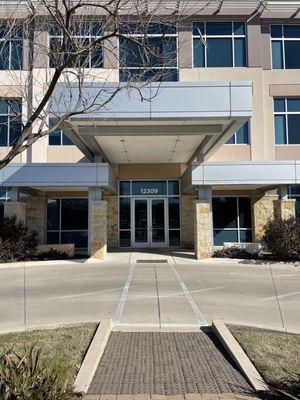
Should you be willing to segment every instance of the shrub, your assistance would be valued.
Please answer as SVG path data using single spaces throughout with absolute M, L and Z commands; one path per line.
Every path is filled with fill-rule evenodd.
M 227 258 L 246 259 L 258 259 L 259 255 L 255 253 L 247 251 L 248 250 L 235 246 L 230 246 L 232 247 L 227 247 L 220 250 L 215 251 L 213 255 L 214 257 L 219 258 Z
M 41 361 L 41 350 L 35 350 L 34 344 L 25 354 L 19 355 L 11 351 L 0 355 L 0 399 L 7 400 L 69 400 L 73 398 L 73 388 L 69 381 L 64 368 L 61 368 L 59 364 L 50 366 L 43 365 Z
M 31 259 L 35 256 L 37 249 L 37 234 L 35 231 L 29 232 L 28 228 L 24 224 L 22 221 L 17 221 L 15 217 L 2 217 L 0 220 L 0 261 L 4 262 L 21 261 Z
M 40 253 L 38 254 L 38 258 L 41 260 L 60 260 L 67 259 L 68 257 L 67 253 L 51 248 L 50 249 L 50 250 L 46 252 Z
M 265 233 L 263 239 L 266 246 L 278 260 L 296 260 L 300 258 L 300 227 L 298 223 L 295 218 L 291 218 L 287 220 L 280 219 L 268 222 L 265 227 Z

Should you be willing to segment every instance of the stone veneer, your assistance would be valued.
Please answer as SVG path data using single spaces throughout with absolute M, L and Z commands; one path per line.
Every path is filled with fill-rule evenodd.
M 274 201 L 278 200 L 278 196 L 274 195 L 263 194 L 251 197 L 252 220 L 253 242 L 260 242 L 264 235 L 264 228 L 268 221 L 274 219 Z
M 31 198 L 27 205 L 27 216 L 26 221 L 27 227 L 31 230 L 35 230 L 38 234 L 37 239 L 39 244 L 43 244 L 46 243 L 46 222 L 47 224 L 46 217 L 47 219 L 46 212 L 46 198 L 43 196 L 36 196 Z
M 90 201 L 90 218 L 89 241 L 89 254 L 91 258 L 103 260 L 105 258 L 107 251 L 107 201 Z
M 212 237 L 212 216 L 211 214 L 212 210 L 211 201 L 201 200 L 195 200 L 195 214 L 194 227 L 195 249 L 195 253 L 196 259 L 210 258 L 212 253 L 212 248 L 213 244 Z
M 27 203 L 23 202 L 7 202 L 5 203 L 4 204 L 4 213 L 5 217 L 9 217 L 10 218 L 15 216 L 17 220 L 24 222 L 25 225 L 27 221 L 27 213 L 26 211 L 27 207 Z
M 104 196 L 104 200 L 107 201 L 107 244 L 109 248 L 117 248 L 118 246 L 118 196 L 113 195 L 111 196 Z
M 274 217 L 277 219 L 288 219 L 296 216 L 296 210 L 295 206 L 296 204 L 296 200 L 294 199 L 288 199 L 284 200 L 278 200 L 274 201 Z
M 194 213 L 195 195 L 181 195 L 180 200 L 181 224 L 181 245 L 182 247 L 191 249 L 194 248 Z

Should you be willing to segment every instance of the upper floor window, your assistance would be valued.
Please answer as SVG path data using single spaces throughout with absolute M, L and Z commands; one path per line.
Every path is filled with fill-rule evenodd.
M 248 121 L 226 142 L 226 144 L 249 144 L 249 123 Z
M 12 100 L 5 100 L 0 101 L 0 146 L 3 147 L 9 146 L 13 146 L 16 141 L 20 136 L 22 131 L 22 120 L 21 122 L 22 109 L 21 100 L 10 99 Z
M 246 67 L 246 26 L 244 22 L 193 22 L 193 63 L 194 67 Z
M 22 69 L 23 53 L 23 29 L 19 26 L 12 26 L 7 23 L 0 23 L 0 70 L 18 70 Z
M 88 50 L 89 45 L 102 35 L 102 27 L 101 23 L 90 21 L 81 22 L 73 23 L 70 29 L 71 36 L 69 37 L 67 50 L 65 52 L 62 46 L 63 33 L 60 27 L 56 26 L 51 26 L 49 31 L 50 51 L 50 57 L 49 64 L 51 68 L 53 68 L 65 61 L 71 56 L 74 55 L 74 59 L 70 60 L 68 67 L 73 68 L 103 68 L 103 53 L 101 44 L 93 46 Z M 60 58 L 64 52 L 64 56 L 61 62 Z M 81 51 L 84 49 L 88 49 L 85 51 Z
M 280 145 L 285 145 L 300 144 L 300 98 L 274 98 L 274 113 L 275 135 L 275 144 Z
M 49 146 L 56 146 L 73 145 L 73 144 L 68 137 L 64 134 L 60 128 L 56 128 L 54 132 L 50 134 L 49 135 Z M 53 123 L 50 118 L 49 125 L 53 127 Z
M 300 68 L 300 25 L 272 25 L 271 28 L 272 59 L 272 65 L 273 69 L 295 69 Z
M 177 28 L 171 25 L 158 24 L 154 23 L 147 26 L 147 36 L 141 26 L 133 24 L 128 24 L 119 31 L 125 38 L 120 37 L 119 44 L 120 81 L 127 81 L 131 79 L 136 79 L 144 81 L 151 79 L 161 81 L 178 81 L 177 58 Z

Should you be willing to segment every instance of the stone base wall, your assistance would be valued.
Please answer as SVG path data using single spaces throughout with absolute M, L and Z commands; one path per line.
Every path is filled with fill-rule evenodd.
M 24 222 L 25 225 L 27 221 L 27 203 L 23 202 L 7 202 L 5 203 L 4 204 L 4 216 L 10 218 L 15 216 L 17 220 Z
M 89 213 L 90 213 L 89 240 L 89 254 L 91 258 L 103 260 L 105 258 L 107 251 L 107 201 L 91 201 Z
M 195 205 L 195 222 L 194 226 L 195 246 L 195 253 L 196 259 L 210 258 L 212 253 L 212 248 L 213 244 L 212 239 L 212 214 L 211 216 L 212 209 L 211 202 L 204 200 L 196 200 Z
M 288 199 L 286 200 L 278 200 L 274 201 L 274 217 L 277 219 L 288 219 L 296 216 L 296 200 L 292 199 Z
M 195 195 L 182 195 L 180 198 L 181 222 L 181 245 L 182 247 L 191 249 L 194 248 L 194 228 L 195 206 Z
M 109 248 L 117 248 L 118 246 L 118 196 L 104 196 L 104 200 L 107 201 L 107 244 Z
M 46 198 L 42 196 L 38 196 L 36 197 L 32 197 L 27 204 L 27 225 L 29 229 L 37 231 L 38 235 L 37 239 L 39 244 L 43 244 L 46 243 L 46 222 L 47 224 L 46 217 L 47 219 L 46 212 Z
M 278 200 L 278 195 L 270 195 L 266 194 L 268 195 L 253 196 L 251 199 L 252 218 L 253 240 L 255 242 L 260 242 L 264 235 L 264 228 L 268 221 L 274 219 L 274 201 Z

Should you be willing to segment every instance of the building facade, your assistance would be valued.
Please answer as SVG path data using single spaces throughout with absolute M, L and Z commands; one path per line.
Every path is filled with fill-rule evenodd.
M 68 124 L 36 142 L 32 147 L 16 157 L 13 162 L 0 171 L 0 212 L 8 216 L 15 215 L 38 233 L 40 244 L 55 244 L 74 243 L 78 252 L 88 252 L 92 258 L 104 259 L 107 248 L 155 248 L 178 247 L 194 249 L 197 258 L 210 258 L 214 246 L 220 246 L 225 242 L 248 243 L 261 241 L 267 221 L 274 218 L 287 218 L 296 214 L 299 218 L 300 188 L 300 157 L 300 3 L 285 1 L 268 1 L 262 9 L 255 0 L 214 2 L 191 17 L 187 17 L 163 34 L 150 32 L 162 51 L 171 48 L 176 54 L 176 61 L 162 63 L 157 69 L 162 73 L 161 82 L 152 82 L 140 88 L 120 91 L 105 108 L 71 118 Z M 8 50 L 0 55 L 0 96 L 12 98 L 13 105 L 11 109 L 1 103 L 0 117 L 6 124 L 0 133 L 0 158 L 8 152 L 20 129 L 20 123 L 10 110 L 15 107 L 22 108 L 22 98 L 14 98 L 11 93 L 16 84 L 12 70 L 22 75 L 27 71 L 26 39 L 19 32 L 11 41 Z M 126 76 L 138 69 L 120 40 L 113 48 L 125 53 L 122 64 L 108 55 L 105 46 L 98 57 L 91 56 L 89 68 L 93 69 L 96 78 L 92 85 L 85 85 L 82 89 L 87 97 L 92 96 L 97 85 L 102 85 L 109 91 L 126 84 Z M 60 83 L 52 94 L 61 100 L 54 102 L 53 114 L 57 116 L 65 114 L 78 88 L 75 84 L 70 92 Z M 45 77 L 45 83 L 55 61 L 40 57 L 35 60 L 33 75 Z M 50 28 L 38 33 L 39 42 L 48 47 L 60 35 Z M 34 87 L 37 98 L 42 85 Z M 140 91 L 145 92 L 146 101 L 141 100 Z M 19 50 L 13 50 L 16 41 Z

